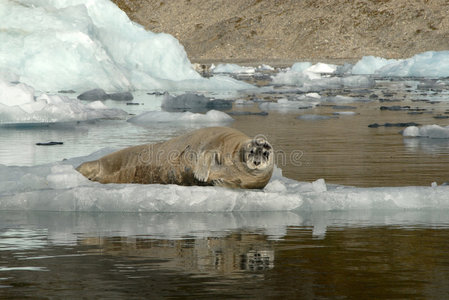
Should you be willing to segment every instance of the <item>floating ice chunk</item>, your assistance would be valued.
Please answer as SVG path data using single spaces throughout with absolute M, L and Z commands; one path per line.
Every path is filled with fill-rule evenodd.
M 232 101 L 228 100 L 221 100 L 223 99 L 214 100 L 204 96 L 205 95 L 201 95 L 190 93 L 184 94 L 174 97 L 167 93 L 164 97 L 161 106 L 163 110 L 170 111 L 182 111 L 203 112 L 212 109 L 224 110 L 228 110 L 232 108 Z
M 319 93 L 313 92 L 311 93 L 307 93 L 303 96 L 305 97 L 317 99 L 321 99 L 321 95 L 317 94 Z
M 374 86 L 375 85 L 375 81 L 371 77 L 365 76 L 346 76 L 342 78 L 341 77 L 342 84 L 344 87 L 348 87 L 355 88 L 355 87 L 360 88 L 370 88 Z
M 251 100 L 247 100 L 239 99 L 234 102 L 236 104 L 234 105 L 241 106 L 250 106 L 254 105 L 255 102 Z
M 423 77 L 445 77 L 449 76 L 449 51 L 430 51 L 421 53 L 407 59 L 395 60 L 393 59 L 389 60 L 381 58 L 369 56 L 370 57 L 363 57 L 354 67 L 352 71 L 353 74 L 376 74 L 384 76 L 400 76 Z
M 449 138 L 449 126 L 441 127 L 443 126 L 435 125 L 425 125 L 420 127 L 414 126 L 410 126 L 404 129 L 402 134 L 406 137 L 425 137 L 437 139 L 445 139 Z
M 373 74 L 378 70 L 387 65 L 396 63 L 400 60 L 392 59 L 387 59 L 378 57 L 370 56 L 365 56 L 355 64 L 352 69 L 352 74 L 358 74 L 362 75 Z
M 301 115 L 297 117 L 296 118 L 296 119 L 303 120 L 311 121 L 320 120 L 327 120 L 333 118 L 337 118 L 334 116 L 323 115 L 311 114 L 303 114 L 305 115 Z
M 274 71 L 275 69 L 275 68 L 269 65 L 263 64 L 257 67 L 258 72 L 259 71 Z
M 292 71 L 294 69 L 281 72 L 272 77 L 273 84 L 295 85 L 302 87 L 302 91 L 319 91 L 325 89 L 333 89 L 347 87 L 369 88 L 375 86 L 375 82 L 371 77 L 359 75 L 358 76 L 332 77 L 323 77 L 320 72 L 314 72 L 317 70 L 326 70 L 326 68 L 319 68 L 321 67 L 314 68 L 315 65 L 300 72 Z M 329 71 L 335 69 L 328 69 Z
M 34 101 L 34 90 L 32 87 L 22 83 L 17 83 L 15 84 L 9 83 L 0 78 L 0 104 L 11 106 L 16 105 L 21 105 L 26 103 L 30 103 Z
M 214 73 L 224 73 L 243 74 L 254 74 L 255 72 L 255 68 L 251 67 L 240 66 L 236 64 L 220 64 L 213 68 L 212 71 Z
M 325 74 L 330 74 L 334 73 L 337 69 L 337 65 L 321 63 L 318 63 L 311 66 L 304 70 L 306 72 L 318 73 Z
M 0 124 L 38 123 L 70 122 L 75 121 L 82 121 L 105 118 L 123 118 L 127 116 L 127 113 L 119 109 L 110 109 L 101 103 L 95 102 L 88 105 L 84 104 L 78 100 L 69 98 L 65 96 L 44 94 L 41 95 L 35 99 L 34 93 L 34 89 L 24 84 L 9 85 L 0 80 L 2 98 L 0 100 Z
M 128 122 L 141 125 L 161 123 L 166 123 L 182 125 L 187 123 L 202 124 L 227 124 L 232 122 L 234 119 L 227 114 L 223 112 L 215 110 L 209 110 L 206 114 L 187 112 L 174 112 L 156 111 L 152 111 L 146 112 L 134 117 L 130 118 Z
M 332 113 L 335 115 L 348 116 L 356 115 L 356 112 L 350 111 L 338 111 L 340 112 L 336 112 Z
M 326 98 L 326 101 L 331 102 L 344 104 L 347 103 L 352 103 L 358 101 L 358 98 L 347 96 L 338 95 L 334 97 L 330 97 Z
M 291 70 L 292 71 L 299 73 L 301 73 L 305 71 L 307 69 L 313 65 L 309 62 L 297 62 L 292 65 Z

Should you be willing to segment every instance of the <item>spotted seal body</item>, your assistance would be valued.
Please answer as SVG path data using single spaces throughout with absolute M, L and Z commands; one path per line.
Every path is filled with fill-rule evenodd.
M 273 149 L 266 139 L 258 136 L 251 138 L 237 130 L 225 127 L 211 127 L 197 130 L 161 143 L 140 145 L 120 150 L 105 156 L 95 161 L 87 162 L 80 165 L 77 170 L 91 180 L 106 183 L 174 184 L 183 185 L 213 185 L 234 188 L 264 188 L 270 179 L 273 171 Z

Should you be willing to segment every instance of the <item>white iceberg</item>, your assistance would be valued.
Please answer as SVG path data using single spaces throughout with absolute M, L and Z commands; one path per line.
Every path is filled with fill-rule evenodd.
M 314 91 L 318 91 L 326 89 L 335 89 L 344 87 L 359 88 L 369 88 L 375 86 L 375 81 L 370 77 L 362 75 L 358 75 L 341 77 L 331 76 L 337 72 L 337 65 L 332 65 L 320 63 L 313 65 L 307 62 L 304 63 L 295 63 L 291 68 L 272 76 L 272 80 L 273 84 L 284 85 L 292 85 L 299 86 L 303 92 Z
M 448 139 L 449 137 L 449 126 L 441 126 L 437 125 L 433 124 L 435 125 L 426 125 L 418 127 L 416 126 L 410 126 L 405 128 L 402 133 L 404 137 L 424 137 L 436 139 Z
M 394 187 L 362 188 L 328 185 L 322 179 L 312 183 L 296 181 L 283 177 L 277 168 L 269 184 L 262 190 L 247 190 L 212 187 L 166 185 L 152 184 L 147 185 L 135 184 L 103 184 L 89 181 L 73 168 L 83 161 L 95 159 L 104 155 L 104 150 L 87 157 L 72 159 L 55 163 L 30 167 L 17 167 L 0 165 L 0 210 L 86 211 L 145 212 L 220 212 L 243 211 L 295 211 L 299 212 L 322 211 L 382 210 L 427 209 L 449 209 L 449 186 Z
M 352 74 L 357 74 L 362 75 L 373 74 L 378 70 L 387 65 L 396 63 L 400 60 L 392 59 L 387 59 L 378 57 L 370 56 L 363 56 L 352 68 Z
M 0 125 L 11 124 L 48 123 L 63 122 L 84 121 L 98 119 L 124 118 L 128 115 L 124 110 L 109 108 L 99 101 L 92 102 L 87 105 L 78 100 L 64 96 L 45 94 L 35 97 L 33 88 L 23 83 L 13 84 L 8 83 L 0 79 Z
M 256 70 L 254 67 L 250 67 L 242 66 L 235 64 L 219 64 L 212 69 L 212 73 L 223 73 L 242 74 L 254 74 Z
M 304 70 L 306 72 L 318 73 L 325 74 L 334 74 L 337 69 L 337 65 L 331 64 L 322 63 L 318 63 L 313 65 L 312 65 Z
M 0 33 L 0 64 L 3 74 L 17 74 L 21 81 L 41 91 L 74 90 L 83 91 L 95 88 L 102 88 L 107 91 L 138 89 L 222 89 L 237 89 L 246 88 L 250 85 L 230 79 L 221 80 L 217 78 L 211 80 L 202 78 L 193 68 L 182 45 L 171 35 L 161 33 L 157 34 L 147 31 L 141 26 L 130 21 L 126 14 L 110 1 L 105 0 L 18 0 L 16 1 L 0 1 L 0 17 L 2 21 Z
M 297 62 L 292 65 L 291 70 L 292 71 L 299 73 L 301 73 L 308 69 L 308 68 L 312 66 L 313 65 L 309 62 Z
M 449 76 L 449 51 L 430 51 L 421 53 L 407 59 L 387 59 L 370 56 L 364 57 L 358 62 L 354 66 L 352 70 L 352 74 L 374 74 L 382 76 L 416 77 L 445 77 Z
M 145 112 L 137 116 L 130 118 L 128 122 L 141 125 L 167 124 L 184 126 L 190 124 L 201 124 L 214 125 L 227 124 L 232 123 L 234 119 L 227 114 L 223 112 L 215 110 L 211 110 L 204 114 L 188 112 L 175 112 L 157 111 L 153 111 Z

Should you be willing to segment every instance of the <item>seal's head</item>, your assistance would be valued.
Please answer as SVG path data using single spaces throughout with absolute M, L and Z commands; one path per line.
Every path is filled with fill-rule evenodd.
M 268 169 L 272 169 L 273 165 L 273 149 L 264 136 L 257 136 L 244 146 L 243 153 L 243 162 L 245 162 L 247 167 L 251 170 L 260 170 L 262 171 Z

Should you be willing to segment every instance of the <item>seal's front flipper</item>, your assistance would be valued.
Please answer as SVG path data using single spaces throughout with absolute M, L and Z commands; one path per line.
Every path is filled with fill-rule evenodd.
M 197 161 L 194 168 L 194 177 L 201 182 L 207 182 L 210 173 L 210 169 L 213 162 L 214 158 L 213 154 L 209 152 L 203 152 L 198 155 Z

